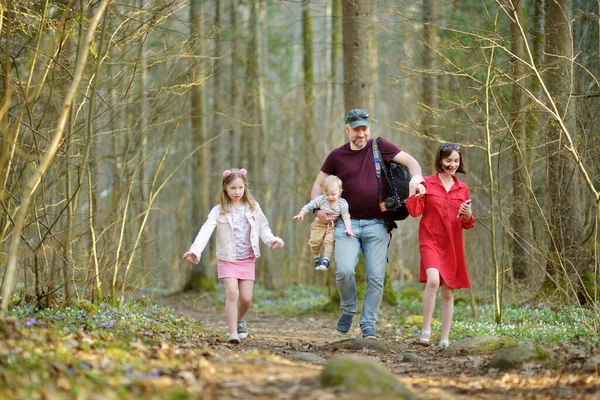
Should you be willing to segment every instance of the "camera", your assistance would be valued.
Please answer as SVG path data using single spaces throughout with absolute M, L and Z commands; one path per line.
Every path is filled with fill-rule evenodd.
M 384 201 L 379 203 L 382 212 L 395 210 L 401 207 L 404 203 L 403 199 L 402 201 L 398 196 L 389 196 L 391 197 L 387 197 Z

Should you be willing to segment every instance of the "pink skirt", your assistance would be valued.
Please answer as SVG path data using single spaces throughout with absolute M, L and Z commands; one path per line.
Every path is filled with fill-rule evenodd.
M 253 257 L 248 259 L 238 260 L 233 262 L 217 259 L 218 279 L 229 278 L 234 278 L 242 280 L 255 280 L 255 258 Z

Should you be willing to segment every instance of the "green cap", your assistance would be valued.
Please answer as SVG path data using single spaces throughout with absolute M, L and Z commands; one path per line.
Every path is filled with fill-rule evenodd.
M 350 125 L 349 126 L 353 129 L 359 126 L 363 126 L 370 127 L 370 118 L 369 114 L 365 111 L 361 109 L 353 109 L 348 112 L 346 118 L 345 123 Z

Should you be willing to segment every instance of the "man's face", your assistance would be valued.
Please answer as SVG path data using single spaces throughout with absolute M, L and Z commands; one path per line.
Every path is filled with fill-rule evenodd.
M 351 145 L 351 149 L 355 150 L 359 150 L 365 147 L 370 137 L 370 128 L 366 126 L 359 126 L 352 128 L 346 123 L 345 128 L 350 140 Z

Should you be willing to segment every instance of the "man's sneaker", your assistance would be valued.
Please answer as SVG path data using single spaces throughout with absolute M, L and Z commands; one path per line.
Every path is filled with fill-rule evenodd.
M 379 339 L 379 335 L 377 334 L 373 328 L 366 328 L 363 332 L 362 337 L 365 339 L 370 339 L 377 340 Z
M 242 320 L 237 323 L 237 332 L 240 339 L 246 339 L 248 336 L 248 330 L 245 321 L 244 317 Z
M 354 315 L 348 314 L 342 314 L 337 323 L 336 328 L 338 332 L 345 334 L 349 332 L 351 328 L 352 322 Z
M 228 333 L 227 338 L 228 343 L 233 344 L 240 344 L 240 337 L 237 335 L 239 334 L 229 334 Z
M 324 259 L 322 263 L 316 267 L 316 270 L 328 270 L 329 264 L 330 266 L 330 260 L 328 259 Z
M 321 256 L 317 257 L 315 257 L 314 260 L 315 269 L 318 270 L 319 270 L 322 263 L 321 258 Z

